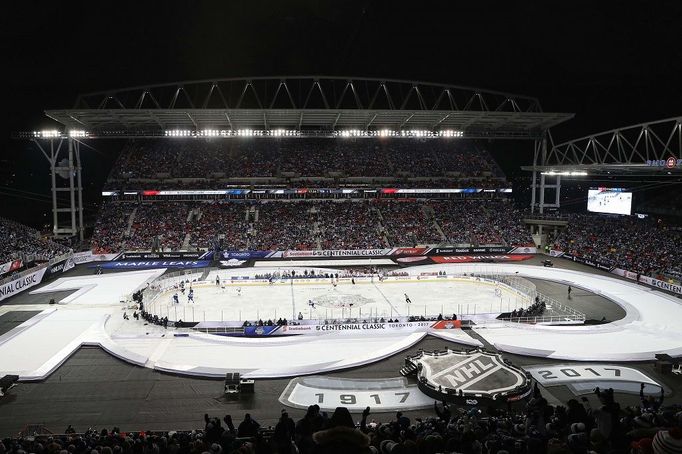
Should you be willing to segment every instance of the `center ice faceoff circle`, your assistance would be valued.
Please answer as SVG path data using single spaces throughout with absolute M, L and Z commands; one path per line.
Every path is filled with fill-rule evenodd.
M 376 301 L 372 298 L 369 298 L 360 294 L 348 293 L 338 291 L 335 287 L 333 290 L 311 297 L 307 303 L 311 306 L 319 306 L 329 308 L 346 308 L 361 307 Z

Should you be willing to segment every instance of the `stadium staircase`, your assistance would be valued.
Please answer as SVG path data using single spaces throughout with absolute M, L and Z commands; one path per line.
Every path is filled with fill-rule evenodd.
M 442 242 L 448 242 L 447 238 L 442 229 L 439 225 L 436 220 L 434 208 L 428 205 L 423 205 L 422 210 L 426 218 L 431 220 L 433 228 L 437 231 L 440 237 Z
M 138 209 L 136 206 L 131 213 L 128 219 L 127 226 L 125 233 L 125 236 L 128 237 L 130 236 L 135 217 Z
M 190 209 L 187 219 L 187 224 L 191 225 L 199 223 L 203 215 L 203 213 L 199 207 L 194 209 Z M 180 248 L 183 250 L 188 250 L 190 246 L 191 234 L 187 233 L 184 238 Z
M 386 230 L 383 224 L 384 220 L 381 211 L 375 207 L 371 207 L 370 212 L 374 214 L 377 219 L 377 224 L 376 228 L 377 232 L 381 235 L 383 243 L 388 247 L 391 246 L 389 242 L 386 234 Z
M 399 373 L 403 376 L 407 377 L 408 376 L 415 374 L 418 370 L 417 365 L 411 362 L 406 361 L 406 365 L 400 369 Z

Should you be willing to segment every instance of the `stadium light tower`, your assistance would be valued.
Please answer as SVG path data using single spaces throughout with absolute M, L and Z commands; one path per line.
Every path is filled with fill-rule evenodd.
M 57 131 L 35 131 L 31 140 L 41 152 L 50 165 L 53 225 L 53 235 L 57 238 L 72 237 L 78 235 L 80 240 L 84 240 L 82 185 L 80 151 L 80 143 L 75 137 L 86 138 L 88 133 L 81 131 L 73 131 L 67 136 Z M 61 206 L 58 195 L 64 193 L 68 194 L 68 206 Z M 63 184 L 65 179 L 68 184 Z

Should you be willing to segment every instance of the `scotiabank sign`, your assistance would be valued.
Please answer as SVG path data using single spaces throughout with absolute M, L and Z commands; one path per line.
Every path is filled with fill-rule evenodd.
M 490 247 L 460 247 L 432 248 L 426 253 L 429 255 L 436 255 L 434 256 L 443 255 L 466 254 L 478 254 L 497 253 L 506 254 L 510 252 L 514 248 L 504 247 L 497 247 L 494 246 Z
M 565 253 L 561 256 L 564 258 L 574 261 L 574 262 L 584 264 L 598 269 L 610 272 L 614 270 L 615 266 L 599 262 L 594 260 L 588 259 L 568 253 Z
M 46 271 L 46 267 L 5 284 L 0 287 L 0 301 L 10 297 L 34 286 L 40 284 Z
M 143 259 L 147 260 L 152 259 L 181 259 L 188 260 L 192 259 L 205 260 L 211 260 L 214 253 L 210 252 L 161 252 L 157 253 L 147 252 L 126 252 L 122 253 L 112 260 L 134 260 Z

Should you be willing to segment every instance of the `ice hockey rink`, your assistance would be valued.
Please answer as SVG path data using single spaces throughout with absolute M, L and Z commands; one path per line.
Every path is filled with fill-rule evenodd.
M 464 331 L 456 329 L 436 330 L 430 328 L 402 331 L 321 332 L 316 335 L 280 336 L 273 338 L 233 338 L 187 330 L 166 329 L 137 319 L 123 320 L 123 313 L 131 309 L 120 297 L 155 281 L 163 270 L 128 272 L 61 278 L 30 293 L 70 290 L 75 292 L 0 337 L 0 374 L 18 374 L 22 380 L 39 380 L 50 374 L 82 345 L 97 345 L 116 357 L 140 366 L 180 374 L 216 377 L 228 372 L 240 372 L 253 378 L 288 377 L 332 371 L 371 363 L 403 351 L 428 335 L 443 337 L 465 347 L 481 344 Z M 477 293 L 483 311 L 496 297 L 493 286 L 489 291 L 479 284 L 470 289 L 455 279 L 431 282 L 420 277 L 446 270 L 449 275 L 488 272 L 542 279 L 567 284 L 605 297 L 623 308 L 627 315 L 618 321 L 601 325 L 561 326 L 542 326 L 497 321 L 477 324 L 473 330 L 499 350 L 535 357 L 584 361 L 637 361 L 654 359 L 655 353 L 682 354 L 682 337 L 679 333 L 682 305 L 678 299 L 648 287 L 594 274 L 555 268 L 510 264 L 483 266 L 458 264 L 406 267 L 405 283 L 379 282 L 339 285 L 336 290 L 329 284 L 243 286 L 241 297 L 218 288 L 207 279 L 207 296 L 213 291 L 215 308 L 243 297 L 241 308 L 251 304 L 256 311 L 285 307 L 282 317 L 294 312 L 300 304 L 307 309 L 307 299 L 336 292 L 361 292 L 361 296 L 379 301 L 366 303 L 368 313 L 371 304 L 395 305 L 395 312 L 406 315 L 405 292 L 413 301 L 412 305 L 440 310 L 450 303 L 454 309 L 471 292 Z M 240 269 L 237 274 L 263 272 L 259 270 Z M 11 306 L 0 306 L 0 313 L 11 310 Z
M 501 313 L 528 306 L 528 301 L 506 286 L 469 278 L 457 277 L 432 277 L 403 276 L 399 281 L 389 277 L 382 282 L 376 277 L 367 278 L 341 279 L 334 286 L 331 279 L 309 279 L 281 280 L 253 282 L 239 279 L 245 272 L 213 271 L 202 282 L 191 282 L 197 277 L 190 275 L 185 278 L 191 283 L 185 285 L 184 291 L 174 288 L 162 292 L 148 307 L 148 311 L 171 320 L 194 322 L 218 321 L 223 322 L 288 319 L 295 320 L 302 316 L 304 320 L 394 318 L 398 317 L 450 315 L 488 317 L 494 317 Z M 258 273 L 278 272 L 278 269 L 263 269 Z M 193 290 L 193 302 L 188 298 L 190 286 Z M 178 304 L 173 301 L 174 294 L 178 294 Z M 319 270 L 334 273 L 339 270 Z

